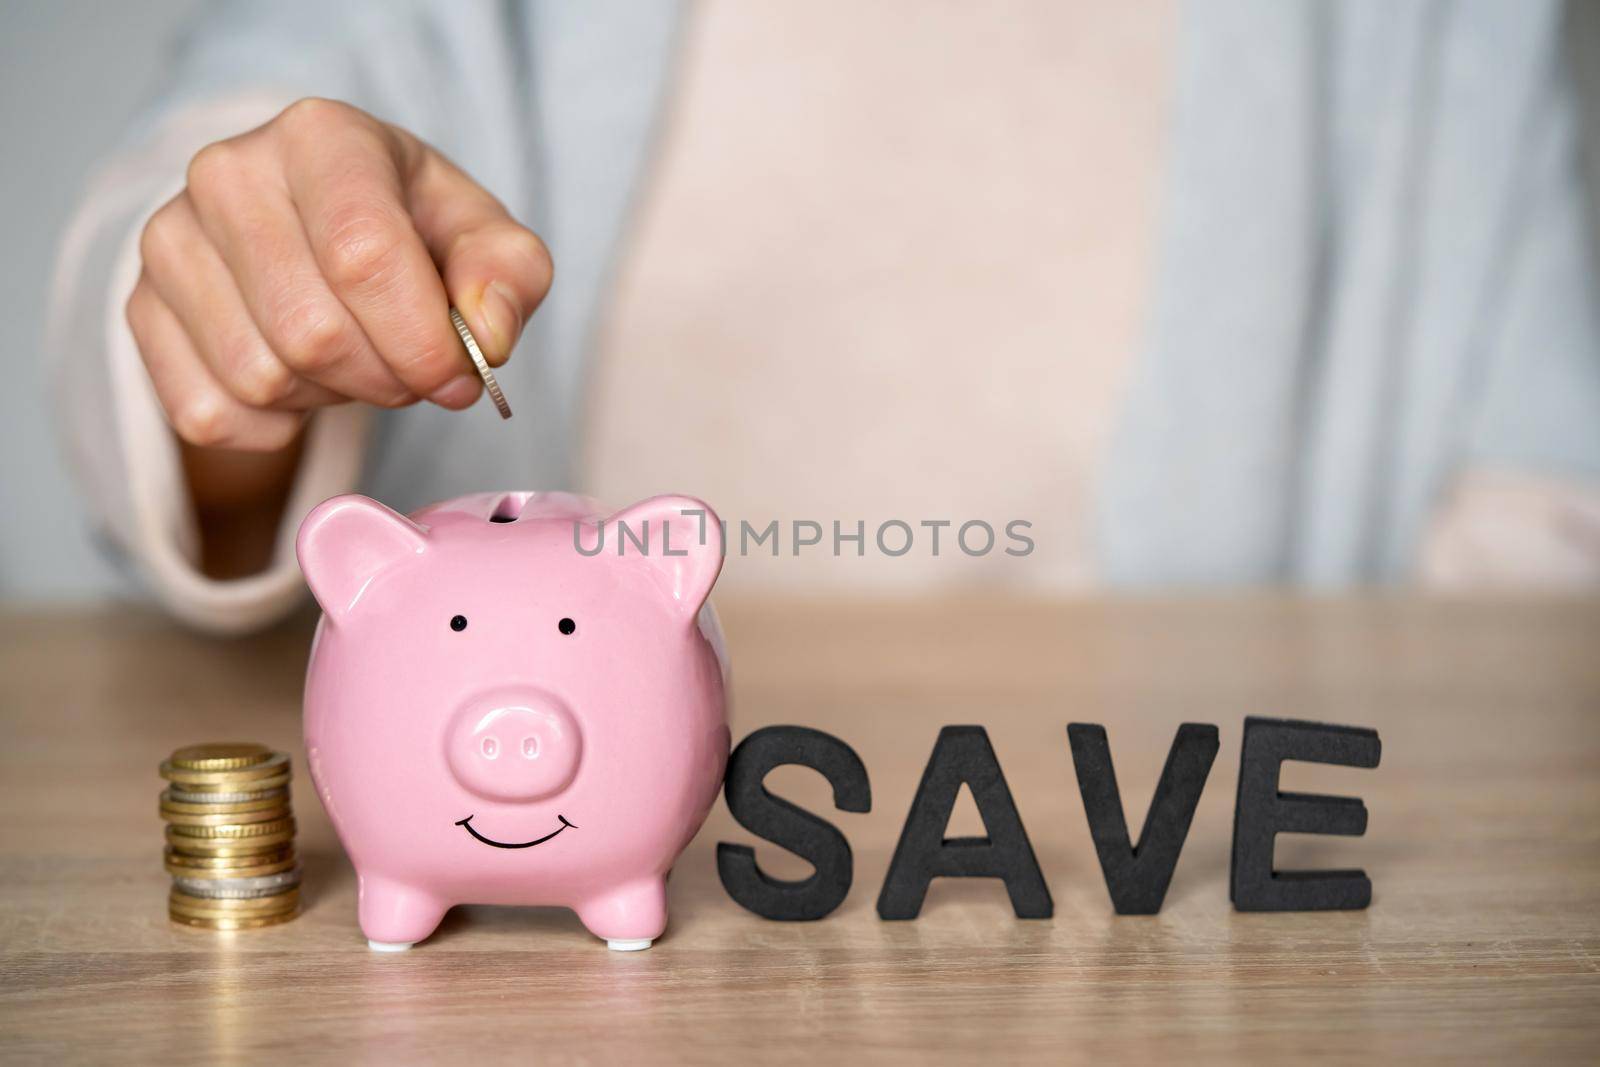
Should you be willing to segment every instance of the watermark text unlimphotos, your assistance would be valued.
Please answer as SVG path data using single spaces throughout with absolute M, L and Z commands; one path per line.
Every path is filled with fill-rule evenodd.
M 996 524 L 978 518 L 958 522 L 950 519 L 889 519 L 871 525 L 865 520 L 770 520 L 762 526 L 743 519 L 734 524 L 720 519 L 724 556 L 825 554 L 836 557 L 874 553 L 893 558 L 915 553 L 936 557 L 957 552 L 970 557 L 982 557 L 998 551 L 1013 557 L 1028 557 L 1035 549 L 1030 520 L 1016 519 Z M 683 509 L 680 514 L 694 523 L 694 527 L 660 520 L 604 520 L 592 525 L 577 521 L 573 523 L 573 546 L 579 554 L 590 558 L 608 550 L 615 554 L 686 556 L 692 541 L 700 547 L 708 543 L 708 514 L 702 509 Z M 673 529 L 679 527 L 675 545 Z

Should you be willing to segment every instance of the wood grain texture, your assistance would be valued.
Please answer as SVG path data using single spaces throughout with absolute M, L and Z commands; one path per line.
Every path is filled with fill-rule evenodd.
M 734 738 L 774 721 L 807 724 L 840 735 L 859 751 L 873 777 L 871 814 L 830 813 L 855 846 L 856 884 L 842 909 L 820 923 L 770 924 L 739 909 L 719 887 L 713 863 L 716 840 L 750 841 L 720 805 L 674 872 L 669 933 L 648 953 L 612 954 L 560 909 L 456 908 L 433 939 L 402 956 L 369 954 L 355 924 L 354 877 L 303 774 L 294 790 L 307 875 L 305 915 L 283 927 L 229 936 L 178 928 L 166 921 L 156 765 L 174 746 L 207 739 L 257 739 L 297 753 L 307 619 L 247 641 L 209 642 L 139 609 L 77 614 L 10 609 L 0 621 L 0 1055 L 10 1060 L 327 1061 L 752 1062 L 1177 1060 L 1299 1057 L 1594 1061 L 1600 1039 L 1600 603 L 1258 600 L 1134 603 L 977 601 L 916 605 L 732 603 L 722 609 L 735 668 Z M 1243 715 L 1269 714 L 1377 727 L 1385 750 L 1377 771 L 1289 765 L 1285 787 L 1363 796 L 1372 815 L 1363 839 L 1283 838 L 1279 866 L 1365 866 L 1376 889 L 1366 913 L 1243 916 L 1227 906 L 1228 845 Z M 1057 902 L 1053 920 L 1017 921 L 998 882 L 936 882 L 919 921 L 886 924 L 872 910 L 894 842 L 940 725 L 986 724 Z M 1068 720 L 1105 723 L 1130 822 L 1137 828 L 1179 722 L 1216 722 L 1223 742 L 1161 915 L 1115 917 L 1093 856 L 1064 731 Z M 831 812 L 820 776 L 786 767 L 768 784 L 818 812 Z M 791 877 L 805 866 L 759 844 L 762 865 Z M 950 833 L 981 829 L 965 799 Z

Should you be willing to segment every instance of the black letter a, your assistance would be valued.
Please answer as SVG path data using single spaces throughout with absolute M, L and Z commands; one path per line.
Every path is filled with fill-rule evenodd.
M 949 726 L 941 731 L 908 815 L 878 901 L 878 912 L 881 919 L 914 919 L 918 915 L 931 880 L 936 877 L 995 877 L 1004 880 L 1018 918 L 1049 918 L 1053 912 L 1053 902 L 987 735 L 980 726 Z M 944 833 L 963 781 L 970 787 L 989 837 L 945 839 Z

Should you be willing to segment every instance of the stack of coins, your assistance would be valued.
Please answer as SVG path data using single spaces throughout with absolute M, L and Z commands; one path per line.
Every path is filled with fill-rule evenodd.
M 300 873 L 293 846 L 295 828 L 289 793 L 290 763 L 288 755 L 255 743 L 211 743 L 180 748 L 161 764 L 160 773 L 170 783 L 160 798 L 160 815 L 166 823 L 165 867 L 173 878 L 168 914 L 174 922 L 215 930 L 236 930 L 268 926 L 290 920 L 298 913 Z

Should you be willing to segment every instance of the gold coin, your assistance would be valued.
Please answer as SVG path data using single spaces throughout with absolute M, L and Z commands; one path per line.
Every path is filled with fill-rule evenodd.
M 297 912 L 299 905 L 297 899 L 290 899 L 287 903 L 270 909 L 256 910 L 199 909 L 169 903 L 168 916 L 202 919 L 254 919 Z M 216 904 L 255 903 L 250 901 L 210 901 Z
M 299 914 L 298 907 L 279 914 L 253 917 L 249 916 L 218 918 L 207 918 L 186 915 L 169 910 L 169 918 L 173 922 L 195 928 L 223 931 L 257 929 L 290 921 Z
M 169 895 L 169 910 L 183 914 L 206 917 L 276 914 L 297 907 L 299 898 L 298 886 L 270 896 L 235 899 L 221 899 L 193 896 L 174 889 Z
M 161 794 L 159 811 L 164 815 L 195 815 L 232 814 L 288 808 L 289 798 L 285 792 L 276 792 L 272 796 L 257 797 L 251 794 L 239 794 L 247 799 L 225 802 L 197 802 L 174 800 L 169 789 Z
M 175 782 L 163 793 L 163 797 L 182 803 L 227 803 L 242 800 L 264 799 L 268 796 L 286 794 L 290 775 L 287 772 L 264 779 L 247 780 L 239 784 L 239 788 L 226 784 L 191 784 Z
M 176 865 L 171 862 L 165 864 L 166 871 L 175 879 L 187 881 L 233 880 L 239 878 L 252 878 L 267 877 L 292 871 L 297 861 L 293 858 L 260 865 L 223 869 L 189 868 Z
M 169 901 L 169 914 L 178 914 L 192 917 L 211 918 L 256 917 L 280 914 L 298 908 L 298 888 L 274 896 L 242 899 L 210 899 L 197 897 L 189 898 L 187 894 L 174 894 L 174 898 Z M 199 902 L 193 905 L 176 900 L 177 895 Z
M 290 763 L 289 754 L 278 752 L 269 754 L 265 760 L 241 767 L 221 770 L 208 770 L 176 766 L 171 760 L 162 762 L 159 769 L 162 777 L 181 785 L 185 791 L 194 792 L 204 791 L 237 792 L 255 788 L 262 780 L 287 773 Z
M 184 747 L 173 752 L 168 761 L 173 768 L 196 771 L 226 771 L 247 767 L 264 762 L 271 757 L 272 752 L 267 746 L 256 743 L 230 743 L 208 743 Z
M 169 848 L 164 852 L 165 870 L 175 876 L 202 879 L 230 879 L 258 877 L 275 874 L 293 868 L 297 861 L 292 847 L 278 847 L 269 852 L 227 856 L 189 855 Z
M 172 825 L 168 827 L 168 834 L 186 838 L 227 838 L 238 839 L 268 836 L 286 831 L 291 832 L 296 828 L 292 817 L 283 817 L 274 820 L 257 822 L 234 822 L 212 825 Z
M 171 811 L 165 804 L 160 808 L 160 816 L 171 825 L 190 827 L 222 827 L 232 825 L 245 825 L 286 819 L 291 816 L 291 810 L 286 803 L 279 802 L 273 806 L 262 810 L 235 812 L 223 812 L 207 814 L 191 814 Z
M 242 838 L 207 838 L 183 836 L 174 833 L 178 828 L 168 826 L 166 834 L 167 843 L 177 852 L 196 856 L 217 857 L 233 857 L 256 856 L 277 851 L 281 847 L 293 841 L 294 831 L 288 830 L 267 836 Z
M 201 869 L 231 869 L 258 865 L 292 859 L 295 851 L 291 843 L 275 846 L 260 852 L 231 857 L 189 853 L 169 845 L 163 854 L 167 861 L 186 868 Z
M 177 852 L 195 856 L 224 857 L 259 856 L 293 843 L 294 834 L 288 831 L 262 838 L 197 838 L 172 835 L 169 828 L 167 843 Z

